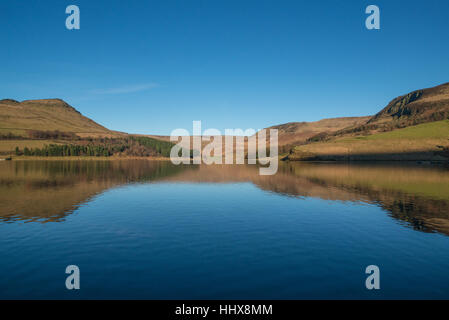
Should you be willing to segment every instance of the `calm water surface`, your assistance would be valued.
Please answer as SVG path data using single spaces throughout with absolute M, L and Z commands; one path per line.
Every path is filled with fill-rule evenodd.
M 0 164 L 0 298 L 72 298 L 232 299 L 371 298 L 449 298 L 449 172 L 448 168 L 387 165 L 310 164 L 281 164 L 276 176 L 260 176 L 255 166 L 174 166 L 167 162 L 130 161 L 5 161 Z M 79 266 L 81 273 L 81 290 L 68 291 L 65 287 L 65 267 L 71 264 Z M 372 264 L 379 266 L 381 273 L 381 289 L 370 291 L 365 288 L 365 267 Z

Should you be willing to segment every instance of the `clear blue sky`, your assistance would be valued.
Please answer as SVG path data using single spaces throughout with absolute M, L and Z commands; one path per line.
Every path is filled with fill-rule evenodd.
M 111 129 L 135 133 L 169 134 L 175 128 L 191 129 L 193 120 L 201 120 L 204 128 L 259 128 L 292 121 L 312 121 L 328 117 L 369 115 L 377 112 L 396 96 L 416 89 L 432 86 L 449 81 L 449 0 L 405 1 L 398 0 L 374 1 L 260 1 L 238 0 L 146 1 L 81 0 L 27 1 L 1 0 L 0 6 L 0 97 L 19 100 L 45 98 L 62 98 L 87 116 Z M 365 7 L 371 4 L 379 5 L 381 12 L 381 31 L 368 31 L 365 27 Z M 71 4 L 79 5 L 81 13 L 81 29 L 68 31 L 65 27 L 65 7 Z

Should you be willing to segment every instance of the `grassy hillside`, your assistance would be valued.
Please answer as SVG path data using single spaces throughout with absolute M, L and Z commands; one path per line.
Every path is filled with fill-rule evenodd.
M 72 132 L 79 136 L 84 137 L 88 136 L 95 137 L 109 137 L 121 135 L 118 133 L 110 130 L 84 116 L 75 109 L 62 100 L 58 99 L 28 100 L 22 102 L 18 102 L 10 99 L 0 100 L 0 134 L 5 134 L 9 133 L 21 136 L 27 136 L 27 130 L 53 131 Z
M 290 153 L 287 158 L 291 160 L 442 160 L 448 157 L 449 127 L 448 123 L 449 113 L 449 82 L 435 87 L 414 91 L 393 99 L 388 105 L 375 115 L 364 122 L 332 132 L 324 132 L 308 138 L 305 143 L 296 143 L 296 146 L 290 149 Z
M 442 120 L 408 127 L 389 132 L 378 133 L 366 136 L 348 137 L 341 137 L 328 141 L 311 143 L 306 145 L 298 146 L 293 149 L 288 157 L 291 160 L 446 160 L 449 154 L 449 120 Z
M 353 128 L 365 123 L 372 117 L 367 116 L 363 117 L 347 117 L 323 119 L 315 122 L 292 122 L 278 125 L 267 128 L 268 129 L 278 129 L 278 145 L 280 154 L 284 154 L 290 151 L 293 147 L 307 143 L 308 140 L 316 136 L 320 137 L 334 134 L 334 133 L 346 128 Z M 244 146 L 240 146 L 240 148 L 246 148 L 246 142 Z M 269 143 L 269 139 L 267 134 L 267 143 Z
M 299 144 L 305 142 L 308 138 L 321 133 L 331 133 L 349 127 L 353 127 L 367 122 L 371 117 L 368 116 L 364 117 L 348 117 L 324 119 L 319 121 L 311 122 L 294 122 L 273 126 L 267 129 L 277 129 L 279 138 L 279 146 Z
M 75 109 L 60 99 L 30 100 L 19 102 L 10 99 L 0 100 L 0 156 L 7 156 L 68 157 L 90 156 L 101 157 L 117 156 L 136 157 L 168 157 L 173 143 L 159 139 L 141 136 L 135 136 L 110 130 L 84 116 Z
M 397 130 L 393 131 L 376 134 L 364 137 L 359 137 L 359 139 L 372 140 L 383 140 L 406 139 L 414 140 L 431 139 L 438 139 L 449 140 L 449 120 L 444 120 L 440 121 L 433 122 L 412 126 Z
M 331 140 L 339 137 L 356 136 L 360 136 L 395 130 L 419 124 L 443 120 L 449 118 L 449 82 L 432 88 L 417 90 L 393 99 L 388 105 L 375 115 L 366 121 L 355 126 L 349 127 L 330 133 L 316 135 L 308 139 L 308 142 Z

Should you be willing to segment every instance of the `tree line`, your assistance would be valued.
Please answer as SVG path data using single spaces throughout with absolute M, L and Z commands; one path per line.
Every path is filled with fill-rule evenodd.
M 18 147 L 16 147 L 15 152 L 16 155 L 34 156 L 48 157 L 55 156 L 103 156 L 108 157 L 113 154 L 111 149 L 107 147 L 99 145 L 94 146 L 94 145 L 81 146 L 79 145 L 69 145 L 65 144 L 63 145 L 51 144 L 45 146 L 41 148 L 30 148 L 26 147 L 22 150 Z
M 56 156 L 64 157 L 71 156 L 97 156 L 108 157 L 113 155 L 124 156 L 139 156 L 143 157 L 150 156 L 170 157 L 171 148 L 175 145 L 170 142 L 157 140 L 152 138 L 140 136 L 129 136 L 121 138 L 102 138 L 83 140 L 76 144 L 53 144 L 45 145 L 41 148 L 30 148 L 26 147 L 22 149 L 16 146 L 15 153 L 17 155 L 49 157 Z

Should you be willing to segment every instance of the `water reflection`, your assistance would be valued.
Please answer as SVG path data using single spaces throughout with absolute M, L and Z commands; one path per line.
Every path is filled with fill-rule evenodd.
M 76 208 L 104 190 L 123 184 L 153 181 L 179 172 L 183 168 L 174 166 L 167 162 L 141 161 L 16 161 L 12 162 L 5 162 L 0 164 L 0 221 L 9 222 L 20 220 L 45 222 L 54 221 L 62 221 L 66 215 L 72 213 Z
M 66 216 L 98 194 L 110 188 L 131 183 L 161 183 L 166 182 L 213 183 L 229 183 L 250 182 L 263 190 L 295 197 L 311 197 L 335 201 L 365 202 L 378 205 L 400 222 L 424 232 L 438 232 L 449 235 L 449 169 L 440 167 L 419 167 L 402 165 L 281 163 L 277 174 L 273 176 L 260 176 L 258 168 L 254 166 L 235 165 L 211 166 L 174 166 L 168 161 L 124 160 L 122 161 L 16 161 L 0 163 L 0 222 L 5 223 L 21 220 L 47 222 L 63 221 Z

